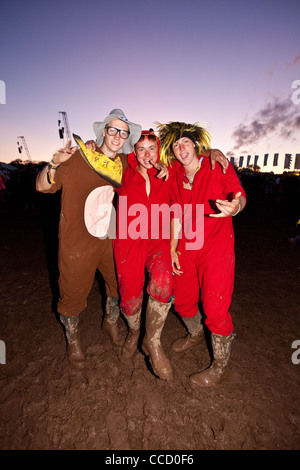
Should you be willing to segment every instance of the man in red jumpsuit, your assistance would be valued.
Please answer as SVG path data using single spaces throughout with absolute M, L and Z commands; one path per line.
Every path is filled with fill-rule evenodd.
M 203 372 L 194 374 L 189 378 L 192 384 L 198 386 L 212 386 L 221 380 L 229 359 L 233 334 L 233 324 L 229 309 L 233 292 L 235 259 L 232 217 L 243 210 L 246 204 L 245 193 L 231 164 L 224 175 L 218 165 L 211 171 L 209 162 L 201 156 L 203 144 L 209 146 L 209 134 L 199 126 L 177 122 L 160 126 L 161 156 L 171 159 L 175 157 L 180 164 L 173 180 L 171 195 L 171 202 L 179 204 L 179 210 L 173 221 L 173 237 L 171 241 L 171 250 L 174 278 L 175 309 L 186 323 L 189 333 L 186 337 L 178 339 L 173 345 L 173 349 L 178 352 L 186 350 L 200 342 L 203 333 L 198 306 L 200 289 L 206 325 L 210 331 L 214 358 L 211 368 Z
M 145 267 L 150 275 L 147 290 L 149 297 L 146 311 L 145 328 L 146 332 L 143 344 L 143 349 L 150 357 L 153 370 L 160 378 L 167 380 L 172 379 L 172 367 L 162 348 L 160 340 L 162 330 L 172 303 L 173 281 L 170 251 L 170 236 L 163 237 L 161 222 L 153 224 L 154 209 L 163 204 L 168 208 L 171 177 L 166 181 L 157 177 L 157 170 L 154 166 L 159 158 L 158 142 L 154 133 L 144 130 L 140 139 L 135 146 L 134 152 L 127 156 L 129 166 L 124 173 L 118 199 L 118 224 L 117 237 L 114 243 L 114 254 L 121 300 L 120 307 L 125 316 L 129 326 L 129 332 L 122 351 L 123 356 L 132 357 L 137 348 L 140 332 L 141 317 L 145 279 Z

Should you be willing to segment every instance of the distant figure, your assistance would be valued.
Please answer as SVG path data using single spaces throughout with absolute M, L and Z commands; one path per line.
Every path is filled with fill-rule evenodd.
M 5 199 L 5 193 L 6 189 L 5 182 L 4 176 L 3 178 L 1 171 L 0 173 L 0 202 L 3 203 Z
M 288 242 L 290 246 L 295 247 L 299 245 L 300 245 L 300 235 L 298 235 L 292 238 L 290 238 L 286 241 Z
M 289 238 L 288 240 L 287 238 L 287 241 L 290 246 L 295 248 L 295 247 L 300 245 L 300 235 L 297 235 L 297 236 Z M 300 218 L 296 224 L 296 226 L 300 226 Z

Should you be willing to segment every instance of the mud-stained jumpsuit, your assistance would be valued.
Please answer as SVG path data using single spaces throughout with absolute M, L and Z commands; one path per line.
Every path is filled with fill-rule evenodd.
M 148 170 L 150 181 L 150 192 L 147 196 L 146 187 L 146 181 L 136 168 L 138 164 L 134 153 L 127 156 L 129 166 L 123 175 L 122 184 L 119 190 L 117 224 L 117 236 L 114 242 L 114 253 L 121 299 L 120 306 L 124 314 L 128 316 L 134 315 L 142 307 L 145 279 L 145 267 L 149 274 L 149 281 L 147 287 L 148 294 L 155 299 L 163 303 L 169 302 L 173 292 L 173 279 L 170 252 L 169 209 L 169 198 L 172 176 L 166 181 L 156 178 L 157 172 L 155 168 Z M 165 216 L 158 221 L 159 205 L 165 212 Z
M 118 207 L 117 237 L 114 243 L 114 251 L 121 301 L 120 306 L 127 319 L 129 330 L 122 352 L 123 357 L 130 358 L 135 354 L 140 336 L 141 317 L 145 279 L 145 268 L 149 274 L 147 289 L 149 295 L 145 315 L 145 334 L 142 346 L 145 353 L 149 356 L 154 373 L 162 379 L 167 381 L 172 379 L 173 370 L 161 344 L 161 334 L 173 301 L 173 281 L 170 248 L 170 227 L 169 196 L 172 179 L 171 174 L 166 182 L 157 178 L 157 172 L 155 168 L 148 170 L 148 174 L 150 181 L 150 192 L 147 196 L 145 179 L 137 170 L 138 163 L 133 152 L 128 157 L 129 168 L 125 172 L 119 192 Z M 159 207 L 167 212 L 159 219 Z M 174 171 L 169 169 L 170 174 Z
M 179 167 L 174 177 L 171 192 L 171 204 L 179 203 L 181 209 L 178 216 L 185 214 L 181 221 L 183 228 L 177 249 L 179 257 L 181 276 L 174 276 L 175 309 L 180 316 L 189 318 L 195 316 L 199 310 L 198 306 L 200 289 L 203 308 L 206 319 L 205 323 L 210 331 L 218 335 L 227 336 L 231 334 L 233 330 L 232 316 L 229 312 L 234 284 L 235 255 L 234 250 L 234 235 L 232 217 L 212 218 L 207 215 L 218 212 L 214 205 L 215 199 L 229 199 L 239 192 L 245 197 L 245 193 L 233 168 L 230 163 L 225 175 L 218 164 L 212 172 L 209 159 L 204 157 L 200 170 L 196 173 L 191 190 L 183 187 L 183 181 L 186 181 L 183 166 Z M 204 204 L 204 216 L 199 215 L 195 218 L 197 204 Z M 203 247 L 200 233 L 203 228 Z M 193 233 L 197 230 L 197 235 L 193 237 Z M 192 212 L 186 208 L 193 208 Z

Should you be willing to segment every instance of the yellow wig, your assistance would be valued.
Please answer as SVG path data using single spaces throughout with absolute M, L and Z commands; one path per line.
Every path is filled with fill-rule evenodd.
M 167 165 L 171 165 L 175 158 L 172 147 L 177 140 L 185 136 L 190 138 L 195 144 L 195 149 L 198 155 L 201 153 L 201 150 L 210 148 L 210 133 L 198 125 L 198 123 L 192 124 L 181 122 L 170 122 L 167 124 L 155 123 L 158 130 L 158 135 L 160 142 L 160 161 Z

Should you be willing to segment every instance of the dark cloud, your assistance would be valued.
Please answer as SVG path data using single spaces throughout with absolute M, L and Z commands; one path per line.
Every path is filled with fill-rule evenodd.
M 276 98 L 273 102 L 266 104 L 266 106 L 257 112 L 257 113 L 249 124 L 244 123 L 240 123 L 233 133 L 231 138 L 235 141 L 234 150 L 239 150 L 243 147 L 257 145 L 263 138 L 270 137 L 294 138 L 295 133 L 300 131 L 300 106 L 295 105 L 290 99 L 283 100 L 281 101 Z
M 289 68 L 295 65 L 299 62 L 300 62 L 300 51 L 287 66 L 286 68 Z

